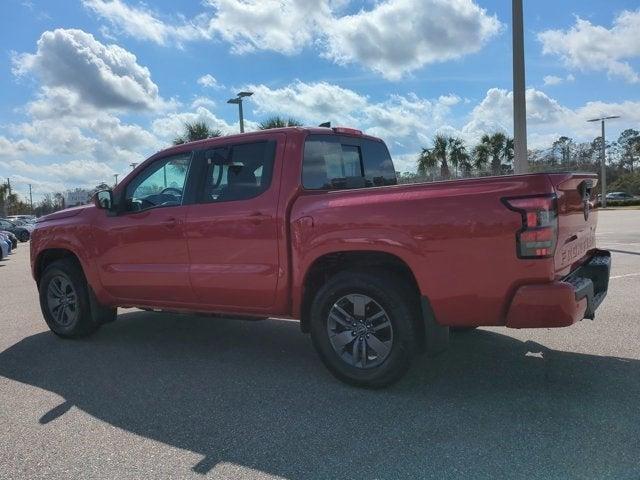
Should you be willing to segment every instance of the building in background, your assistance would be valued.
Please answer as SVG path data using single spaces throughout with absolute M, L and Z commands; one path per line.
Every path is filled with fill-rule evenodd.
M 83 189 L 77 188 L 74 190 L 70 190 L 65 193 L 65 207 L 70 207 L 74 206 L 81 205 L 88 203 L 90 198 L 90 191 Z

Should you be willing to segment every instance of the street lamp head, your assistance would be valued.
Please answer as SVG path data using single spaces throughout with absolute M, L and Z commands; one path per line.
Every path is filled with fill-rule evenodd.
M 239 92 L 238 95 L 239 98 L 252 96 L 253 94 L 253 92 L 249 91 L 241 91 L 243 92 Z
M 241 101 L 241 99 L 239 98 L 232 98 L 227 101 L 228 104 L 239 104 Z
M 615 115 L 611 116 L 605 116 L 587 120 L 587 122 L 596 122 L 605 120 L 621 118 L 619 117 L 621 116 Z

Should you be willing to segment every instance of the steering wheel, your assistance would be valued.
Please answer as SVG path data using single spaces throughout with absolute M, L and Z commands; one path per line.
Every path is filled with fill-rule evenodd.
M 166 187 L 168 188 L 164 188 L 160 193 L 161 194 L 176 192 L 176 194 L 177 196 L 181 196 L 183 192 L 182 191 L 182 190 L 177 188 L 171 187 Z

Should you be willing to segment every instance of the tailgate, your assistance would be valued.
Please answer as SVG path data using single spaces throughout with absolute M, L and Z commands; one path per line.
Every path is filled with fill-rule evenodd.
M 595 249 L 595 234 L 597 223 L 597 214 L 593 193 L 598 180 L 596 174 L 579 174 L 564 173 L 560 174 L 548 174 L 558 197 L 558 240 L 554 258 L 556 277 L 561 277 L 569 273 L 585 262 L 590 251 Z

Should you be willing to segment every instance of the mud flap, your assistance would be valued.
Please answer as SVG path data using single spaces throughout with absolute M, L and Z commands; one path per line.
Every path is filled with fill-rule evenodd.
M 424 352 L 431 356 L 439 354 L 448 348 L 449 344 L 449 334 L 450 330 L 448 326 L 440 325 L 437 321 L 429 301 L 427 297 L 421 296 L 421 308 L 425 334 L 424 337 Z
M 116 320 L 117 314 L 117 309 L 113 307 L 109 307 L 101 305 L 98 301 L 90 285 L 87 285 L 90 306 L 91 312 L 92 320 L 95 324 L 100 325 L 112 322 Z

